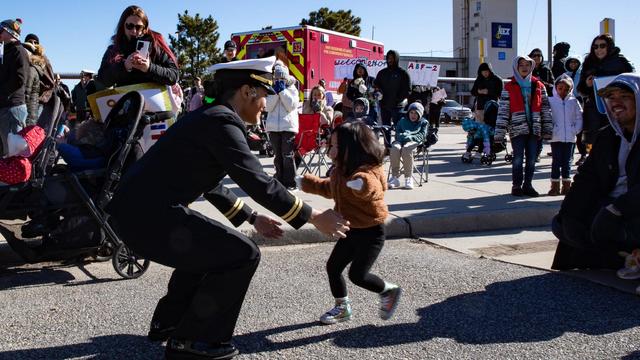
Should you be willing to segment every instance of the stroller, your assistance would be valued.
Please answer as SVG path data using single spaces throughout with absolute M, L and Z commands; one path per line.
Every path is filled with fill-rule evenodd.
M 497 158 L 496 154 L 505 151 L 505 162 L 511 163 L 513 159 L 512 155 L 508 153 L 506 140 L 501 142 L 494 141 L 494 133 L 498 110 L 498 102 L 491 100 L 485 104 L 484 111 L 484 119 L 485 123 L 480 123 L 471 118 L 467 118 L 463 119 L 462 124 L 463 130 L 467 133 L 466 152 L 462 155 L 461 159 L 463 163 L 471 163 L 474 158 L 471 152 L 475 149 L 480 154 L 480 162 L 484 165 L 491 165 Z
M 53 115 L 49 117 L 45 110 L 38 123 L 45 131 L 46 136 L 33 161 L 33 169 L 30 179 L 25 182 L 0 188 L 0 219 L 13 221 L 0 224 L 0 232 L 6 239 L 10 247 L 28 263 L 67 260 L 81 257 L 92 256 L 97 260 L 111 260 L 115 270 L 122 278 L 130 279 L 140 277 L 148 268 L 150 262 L 135 255 L 120 239 L 108 221 L 109 216 L 103 211 L 116 189 L 123 170 L 141 154 L 139 141 L 145 125 L 165 120 L 171 116 L 171 111 L 143 115 L 144 99 L 139 92 L 131 92 L 124 95 L 115 105 L 105 120 L 105 131 L 111 138 L 113 151 L 108 159 L 106 168 L 72 173 L 66 164 L 57 164 L 58 156 L 56 149 L 55 130 L 63 119 L 56 110 L 50 111 Z M 25 237 L 23 231 L 30 227 L 29 237 Z
M 266 118 L 266 113 L 263 113 L 259 124 L 247 127 L 247 142 L 251 151 L 258 151 L 260 155 L 265 155 L 268 157 L 274 157 L 274 152 L 272 146 L 269 140 L 268 135 L 265 129 L 264 122 Z

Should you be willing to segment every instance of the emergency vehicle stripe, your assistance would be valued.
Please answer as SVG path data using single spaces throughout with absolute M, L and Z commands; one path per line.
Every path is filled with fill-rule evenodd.
M 227 211 L 224 215 L 227 219 L 230 219 L 234 217 L 241 209 L 244 205 L 244 201 L 238 198 L 231 209 Z
M 284 215 L 283 214 L 282 218 L 284 221 L 289 222 L 295 218 L 299 213 L 302 208 L 303 203 L 300 198 L 296 197 L 296 200 L 294 204 L 290 210 Z

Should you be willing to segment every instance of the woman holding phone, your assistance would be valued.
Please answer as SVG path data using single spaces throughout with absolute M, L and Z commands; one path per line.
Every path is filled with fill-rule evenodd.
M 173 85 L 177 83 L 179 75 L 177 60 L 160 33 L 153 31 L 149 28 L 149 20 L 143 9 L 137 6 L 129 6 L 123 11 L 117 25 L 116 32 L 112 37 L 112 42 L 104 54 L 98 74 L 98 79 L 105 87 L 116 86 L 122 86 L 148 82 L 153 82 L 164 85 Z

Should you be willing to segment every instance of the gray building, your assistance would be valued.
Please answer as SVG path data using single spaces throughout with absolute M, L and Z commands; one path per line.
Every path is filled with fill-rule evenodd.
M 460 72 L 460 77 L 476 77 L 478 67 L 481 62 L 481 56 L 485 57 L 483 61 L 492 64 L 495 73 L 505 78 L 512 75 L 512 60 L 518 54 L 517 41 L 517 0 L 453 0 L 453 41 L 454 55 L 465 60 Z M 484 43 L 483 50 L 479 47 Z

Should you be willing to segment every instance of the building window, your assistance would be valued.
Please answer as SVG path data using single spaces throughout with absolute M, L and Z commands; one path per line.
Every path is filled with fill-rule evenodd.
M 481 1 L 477 1 L 476 4 L 476 12 L 480 12 L 481 10 Z

